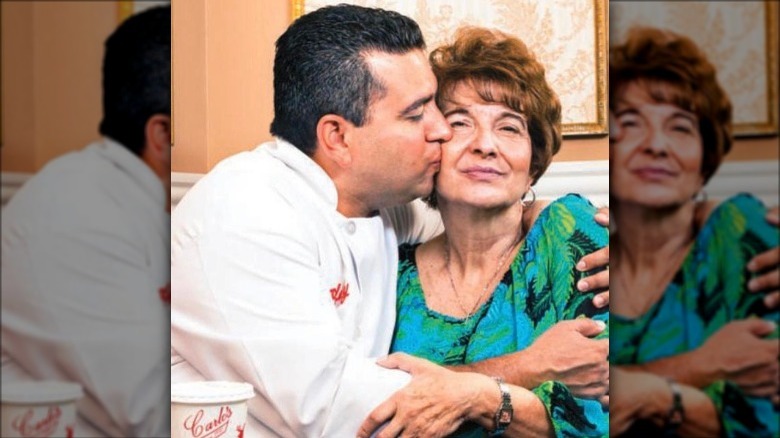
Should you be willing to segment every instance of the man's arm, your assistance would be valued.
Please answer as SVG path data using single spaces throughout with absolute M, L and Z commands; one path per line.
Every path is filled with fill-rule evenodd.
M 546 331 L 527 348 L 517 352 L 469 364 L 447 367 L 455 371 L 464 372 L 475 372 L 491 376 L 500 377 L 509 383 L 531 390 L 546 381 L 557 381 L 565 384 L 574 396 L 582 398 L 599 398 L 609 391 L 609 369 L 607 359 L 609 344 L 607 339 L 592 339 L 606 328 L 603 322 L 584 318 L 559 322 Z
M 748 319 L 730 322 L 716 332 L 700 347 L 694 350 L 643 364 L 622 366 L 626 370 L 647 372 L 667 377 L 696 388 L 704 388 L 718 380 L 729 380 L 738 386 L 748 395 L 760 397 L 770 397 L 777 394 L 778 388 L 777 376 L 780 365 L 777 360 L 780 345 L 776 339 L 765 339 L 776 327 L 773 322 L 759 319 Z

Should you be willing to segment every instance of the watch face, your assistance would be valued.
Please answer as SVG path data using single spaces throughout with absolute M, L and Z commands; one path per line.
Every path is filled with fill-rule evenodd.
M 513 416 L 513 411 L 510 409 L 502 409 L 499 414 L 499 418 L 498 419 L 500 424 L 510 424 Z

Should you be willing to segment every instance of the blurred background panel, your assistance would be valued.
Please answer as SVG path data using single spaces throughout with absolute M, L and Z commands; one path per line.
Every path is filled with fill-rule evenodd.
M 644 2 L 611 2 L 609 28 L 611 45 L 624 41 L 629 28 L 639 25 L 667 29 L 689 37 L 702 48 L 717 69 L 718 79 L 732 101 L 735 139 L 731 152 L 726 155 L 724 163 L 706 188 L 708 195 L 717 198 L 723 198 L 742 191 L 752 192 L 768 205 L 778 205 L 778 160 L 780 156 L 780 140 L 778 136 L 778 25 L 780 19 L 780 4 L 775 1 L 687 1 L 683 2 L 665 1 L 648 1 Z
M 2 180 L 2 205 L 6 204 L 11 195 L 34 173 L 52 159 L 65 153 L 83 148 L 85 144 L 99 137 L 98 126 L 101 116 L 101 67 L 104 41 L 120 22 L 133 14 L 152 7 L 171 3 L 167 0 L 157 1 L 28 1 L 0 2 L 0 40 L 2 44 L 0 68 L 0 173 Z

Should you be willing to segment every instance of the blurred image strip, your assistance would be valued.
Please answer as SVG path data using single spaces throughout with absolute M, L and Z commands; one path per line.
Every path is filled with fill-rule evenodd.
M 169 436 L 169 269 L 170 239 L 169 199 L 171 140 L 170 103 L 171 7 L 147 5 L 118 25 L 119 2 L 2 2 L 2 159 L 3 181 L 2 250 L 2 436 L 156 437 Z M 7 182 L 20 179 L 27 180 L 10 196 Z
M 778 437 L 779 414 L 778 313 L 780 274 L 778 240 L 777 4 L 772 2 L 623 2 L 611 4 L 609 76 L 611 210 L 613 217 L 611 269 L 612 273 L 610 337 L 610 436 Z

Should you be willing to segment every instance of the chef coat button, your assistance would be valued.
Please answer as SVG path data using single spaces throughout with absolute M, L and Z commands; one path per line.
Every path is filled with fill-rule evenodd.
M 354 222 L 350 221 L 346 224 L 346 231 L 350 234 L 354 234 L 356 230 L 356 226 Z

